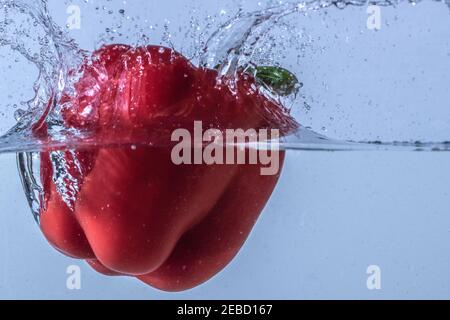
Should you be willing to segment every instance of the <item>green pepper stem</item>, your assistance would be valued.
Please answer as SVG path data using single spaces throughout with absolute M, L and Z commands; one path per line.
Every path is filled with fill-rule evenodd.
M 254 76 L 258 84 L 264 87 L 271 92 L 276 95 L 281 96 L 288 96 L 293 94 L 297 94 L 299 90 L 303 85 L 294 74 L 287 70 L 281 67 L 273 66 L 256 66 L 250 65 L 244 71 Z

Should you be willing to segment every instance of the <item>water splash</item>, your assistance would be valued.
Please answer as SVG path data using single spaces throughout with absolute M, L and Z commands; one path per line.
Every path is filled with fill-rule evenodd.
M 78 48 L 77 44 L 53 22 L 48 11 L 46 0 L 39 1 L 25 0 L 0 0 L 0 47 L 7 47 L 18 53 L 29 62 L 34 65 L 38 72 L 38 77 L 34 83 L 33 90 L 34 96 L 29 100 L 23 103 L 23 109 L 17 109 L 15 113 L 17 124 L 0 138 L 0 152 L 10 152 L 32 150 L 38 150 L 44 147 L 43 143 L 34 137 L 32 131 L 33 126 L 46 114 L 48 121 L 58 123 L 60 120 L 58 115 L 59 107 L 55 102 L 59 100 L 63 91 L 70 90 L 71 86 L 77 81 L 77 76 L 71 72 L 86 58 L 87 53 Z
M 84 132 L 80 132 L 66 127 L 61 119 L 60 111 L 62 106 L 57 103 L 60 99 L 62 92 L 70 92 L 81 74 L 74 73 L 85 60 L 89 53 L 80 49 L 74 41 L 51 19 L 47 6 L 47 1 L 15 0 L 0 0 L 3 10 L 0 19 L 0 47 L 9 47 L 35 65 L 40 74 L 34 85 L 34 97 L 27 102 L 24 109 L 16 110 L 18 123 L 0 138 L 0 152 L 38 151 L 46 148 L 65 149 L 96 145 L 95 138 Z M 333 6 L 343 9 L 348 6 L 364 6 L 370 4 L 385 6 L 397 6 L 402 0 L 315 0 L 303 2 L 286 3 L 250 13 L 241 11 L 231 19 L 217 28 L 209 37 L 199 55 L 199 64 L 210 68 L 218 66 L 221 75 L 226 75 L 232 78 L 240 68 L 245 67 L 262 53 L 257 50 L 267 40 L 266 36 L 271 28 L 282 23 L 285 17 L 295 14 L 303 15 Z M 288 149 L 315 150 L 393 150 L 399 149 L 410 150 L 449 151 L 449 143 L 445 141 L 425 142 L 412 141 L 400 142 L 368 141 L 341 141 L 319 134 L 308 128 L 302 127 L 296 133 L 286 138 L 282 143 L 282 147 Z M 38 121 L 46 121 L 51 137 L 51 141 L 41 141 L 33 136 L 32 129 Z M 297 97 L 289 97 L 290 101 L 279 100 L 287 104 L 295 102 Z M 435 0 L 450 6 L 450 0 Z M 165 25 L 165 38 L 171 40 Z M 140 141 L 129 141 L 131 145 Z M 102 34 L 103 42 L 107 38 Z M 419 1 L 408 1 L 415 4 Z
M 252 60 L 256 48 L 259 43 L 264 42 L 264 35 L 280 21 L 283 17 L 297 13 L 301 13 L 305 14 L 309 11 L 315 11 L 333 6 L 343 9 L 347 6 L 364 6 L 370 4 L 382 6 L 393 6 L 405 1 L 403 0 L 314 0 L 305 2 L 287 3 L 254 12 L 240 12 L 234 17 L 221 26 L 211 35 L 203 49 L 203 53 L 200 58 L 200 64 L 206 67 L 213 68 L 219 65 L 222 74 L 234 74 L 239 67 L 245 66 Z M 450 0 L 436 0 L 434 1 L 446 3 L 450 9 Z M 407 0 L 411 3 L 416 4 L 422 0 Z
M 234 17 L 219 27 L 208 40 L 203 50 L 200 60 L 201 65 L 211 68 L 219 65 L 220 75 L 235 76 L 237 71 L 257 59 L 255 51 L 259 44 L 264 42 L 265 35 L 285 17 L 294 13 L 304 14 L 333 6 L 343 9 L 348 6 L 365 6 L 371 4 L 381 6 L 396 6 L 405 1 L 399 0 L 355 0 L 351 1 L 341 0 L 323 0 L 295 3 L 287 3 L 256 12 L 240 12 Z M 283 141 L 284 149 L 303 150 L 383 150 L 388 151 L 392 150 L 425 151 L 450 151 L 450 141 L 389 141 L 369 140 L 361 141 L 345 140 L 345 141 L 333 139 L 313 131 L 311 128 L 300 127 L 297 132 Z M 450 8 L 450 0 L 436 0 L 445 4 Z M 411 5 L 416 5 L 419 1 L 410 1 Z M 309 107 L 306 101 L 305 105 Z
M 34 97 L 25 103 L 23 108 L 16 112 L 18 123 L 0 138 L 0 152 L 17 152 L 17 162 L 26 196 L 35 218 L 38 222 L 45 195 L 43 183 L 40 178 L 40 156 L 36 151 L 51 149 L 49 153 L 55 185 L 64 202 L 71 209 L 79 189 L 79 178 L 84 174 L 73 149 L 85 147 L 99 146 L 95 136 L 66 127 L 60 113 L 62 106 L 57 103 L 60 99 L 63 92 L 71 92 L 81 73 L 75 72 L 83 63 L 87 63 L 90 52 L 81 50 L 75 42 L 52 21 L 45 1 L 19 0 L 0 0 L 2 6 L 0 18 L 0 48 L 6 47 L 18 53 L 37 68 L 39 75 L 34 84 Z M 219 26 L 207 39 L 198 41 L 197 45 L 203 44 L 194 55 L 200 65 L 211 68 L 219 68 L 221 74 L 233 79 L 240 68 L 244 68 L 255 61 L 274 60 L 268 52 L 273 46 L 263 46 L 275 40 L 268 37 L 270 29 L 283 24 L 286 17 L 296 14 L 303 15 L 333 6 L 343 9 L 347 6 L 362 6 L 370 3 L 387 6 L 397 5 L 402 1 L 377 1 L 357 0 L 349 1 L 316 0 L 305 2 L 288 3 L 249 13 L 241 11 L 229 20 Z M 316 150 L 337 151 L 382 150 L 441 151 L 450 151 L 450 142 L 445 141 L 427 142 L 414 141 L 396 142 L 339 140 L 315 132 L 310 128 L 300 126 L 297 132 L 283 139 L 281 147 L 288 150 Z M 37 139 L 33 133 L 33 126 L 42 121 L 46 122 L 52 141 L 44 141 Z M 301 97 L 292 96 L 286 99 L 274 97 L 284 104 L 296 104 Z M 110 28 L 105 34 L 101 34 L 101 45 L 112 38 Z M 163 28 L 165 42 L 171 42 L 167 25 Z M 138 36 L 135 43 L 146 44 L 149 38 Z M 125 141 L 128 145 L 136 145 L 143 141 Z M 450 6 L 450 0 L 440 1 Z M 261 143 L 260 147 L 265 148 L 265 144 Z M 211 28 L 212 22 L 206 25 Z

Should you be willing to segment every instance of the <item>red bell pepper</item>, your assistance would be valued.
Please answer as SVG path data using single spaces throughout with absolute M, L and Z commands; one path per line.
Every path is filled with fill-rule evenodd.
M 218 82 L 218 71 L 192 65 L 186 58 L 171 49 L 155 46 L 133 48 L 123 45 L 109 45 L 95 52 L 90 61 L 85 63 L 73 91 L 67 93 L 60 99 L 61 111 L 67 127 L 91 133 L 101 147 L 41 152 L 41 176 L 44 192 L 40 215 L 40 226 L 48 241 L 61 252 L 69 256 L 86 260 L 95 270 L 108 275 L 131 275 L 154 287 L 168 291 L 179 291 L 194 287 L 209 279 L 227 265 L 242 246 L 276 185 L 279 175 L 260 175 L 261 165 L 248 164 L 176 165 L 171 160 L 170 132 L 179 127 L 192 128 L 193 121 L 202 121 L 204 127 L 221 129 L 278 128 L 283 135 L 296 129 L 296 123 L 279 103 L 262 93 L 261 84 L 252 72 L 239 71 L 234 90 L 230 90 L 229 79 L 225 76 Z M 46 130 L 45 121 L 41 121 L 35 128 L 36 135 Z M 139 141 L 134 145 L 112 144 L 125 141 Z M 280 151 L 280 171 L 285 152 Z

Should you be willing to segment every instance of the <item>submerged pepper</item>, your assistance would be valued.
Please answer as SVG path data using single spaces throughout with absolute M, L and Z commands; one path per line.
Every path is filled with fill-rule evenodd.
M 72 92 L 64 94 L 60 102 L 66 127 L 91 133 L 101 147 L 90 149 L 79 148 L 63 151 L 45 151 L 40 153 L 43 196 L 40 212 L 40 227 L 50 243 L 66 255 L 85 260 L 96 270 L 107 275 L 120 275 L 133 276 L 154 287 L 168 291 L 179 291 L 194 287 L 209 279 L 227 265 L 241 248 L 270 196 L 278 180 L 285 152 L 280 151 L 280 170 L 275 175 L 261 175 L 261 164 L 221 164 L 175 165 L 171 158 L 170 133 L 177 128 L 191 128 L 194 121 L 202 121 L 204 127 L 224 129 L 279 129 L 283 136 L 295 129 L 297 125 L 282 106 L 259 91 L 258 74 L 272 72 L 268 69 L 261 69 L 255 74 L 239 72 L 235 90 L 229 90 L 226 77 L 219 82 L 217 70 L 196 67 L 180 54 L 168 48 L 152 46 L 134 48 L 124 45 L 111 45 L 103 47 L 94 53 L 91 60 L 81 68 L 81 75 Z M 281 82 L 266 83 L 279 93 L 288 93 L 294 80 L 282 71 Z M 41 136 L 46 127 L 44 120 L 34 131 Z M 139 141 L 131 147 L 113 142 Z

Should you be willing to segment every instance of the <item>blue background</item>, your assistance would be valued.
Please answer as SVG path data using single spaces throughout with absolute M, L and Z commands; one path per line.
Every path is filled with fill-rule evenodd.
M 0 298 L 124 299 L 233 298 L 243 299 L 364 298 L 450 298 L 450 187 L 450 154 L 433 152 L 311 152 L 289 151 L 282 176 L 275 192 L 243 249 L 227 268 L 207 283 L 190 291 L 174 294 L 157 291 L 133 279 L 105 277 L 94 272 L 83 262 L 67 258 L 50 247 L 34 222 L 24 197 L 15 166 L 15 156 L 11 154 L 0 155 Z M 414 7 L 406 4 L 393 8 L 382 8 L 383 26 L 379 32 L 366 30 L 366 7 L 341 10 L 331 8 L 328 13 L 302 18 L 310 33 L 315 37 L 312 54 L 300 57 L 300 67 L 290 53 L 284 60 L 305 82 L 305 98 L 312 106 L 311 112 L 298 107 L 294 112 L 302 122 L 335 137 L 390 140 L 398 138 L 445 139 L 450 127 L 449 96 L 449 46 L 450 14 L 444 5 L 426 2 Z M 159 21 L 169 16 L 174 30 L 186 23 L 176 15 L 189 19 L 184 1 L 146 1 L 128 0 L 127 8 Z M 96 1 L 90 0 L 88 4 L 74 1 L 82 8 L 82 29 L 69 32 L 84 48 L 93 49 L 96 45 L 96 31 L 104 28 L 94 14 Z M 66 285 L 66 268 L 73 264 L 79 265 L 82 271 L 81 290 L 67 290 Z M 206 11 L 235 10 L 237 1 L 219 1 L 216 5 L 204 0 L 197 14 L 200 20 Z M 381 290 L 368 290 L 366 269 L 369 265 L 378 265 L 381 269 Z M 52 15 L 61 26 L 65 24 L 67 3 L 49 0 Z M 117 10 L 123 1 L 97 1 Z M 243 4 L 248 10 L 258 6 L 246 0 Z

